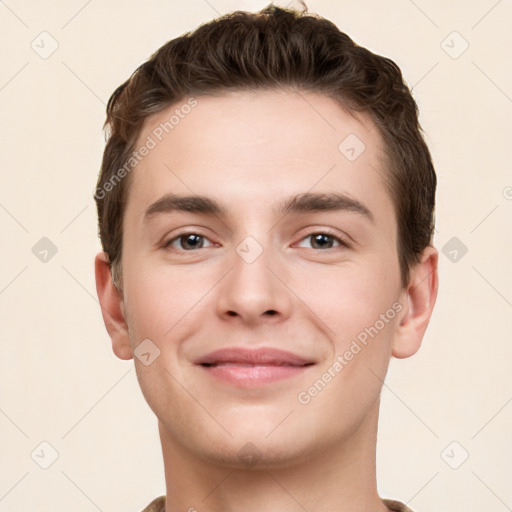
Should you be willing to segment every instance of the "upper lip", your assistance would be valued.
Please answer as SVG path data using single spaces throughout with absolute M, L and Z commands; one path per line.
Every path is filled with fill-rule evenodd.
M 314 361 L 307 359 L 290 352 L 279 349 L 271 348 L 247 349 L 243 348 L 233 347 L 216 350 L 202 357 L 197 360 L 195 364 L 212 366 L 218 364 L 226 363 L 241 364 L 247 364 L 267 366 L 306 366 L 314 363 Z

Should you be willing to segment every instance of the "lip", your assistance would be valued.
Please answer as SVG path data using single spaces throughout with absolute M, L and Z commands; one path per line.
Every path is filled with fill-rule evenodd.
M 213 377 L 239 387 L 252 388 L 266 385 L 302 374 L 307 368 L 315 364 L 315 362 L 292 353 L 278 349 L 270 348 L 250 349 L 238 348 L 228 348 L 215 351 L 198 359 L 195 363 Z

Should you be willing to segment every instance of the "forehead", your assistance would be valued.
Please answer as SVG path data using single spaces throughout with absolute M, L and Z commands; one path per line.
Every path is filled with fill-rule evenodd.
M 371 203 L 386 201 L 390 207 L 384 183 L 384 155 L 381 137 L 374 124 L 365 116 L 350 114 L 332 99 L 320 94 L 277 90 L 255 92 L 245 91 L 185 99 L 146 119 L 137 144 L 137 148 L 145 144 L 152 147 L 138 163 L 132 177 L 128 202 L 133 204 L 135 195 L 139 216 L 145 207 L 165 193 L 213 195 L 223 202 L 246 206 L 250 203 L 258 205 L 295 193 L 340 191 Z

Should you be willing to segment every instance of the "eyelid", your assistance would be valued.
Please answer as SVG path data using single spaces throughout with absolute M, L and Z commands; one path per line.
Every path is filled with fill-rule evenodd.
M 177 233 L 162 243 L 162 247 L 165 249 L 171 247 L 172 243 L 187 235 L 197 235 L 209 241 L 213 245 L 211 246 L 220 245 L 211 240 L 206 234 L 199 229 L 190 228 Z M 346 239 L 330 229 L 326 228 L 319 228 L 311 230 L 300 238 L 298 243 L 314 235 L 323 234 L 330 236 L 335 240 L 343 247 L 350 248 L 351 244 Z M 189 250 L 177 249 L 176 250 L 184 252 L 196 252 L 207 247 L 200 247 L 202 248 Z M 328 251 L 337 248 L 333 247 L 334 248 L 320 249 L 317 251 Z
M 314 235 L 319 234 L 324 234 L 329 236 L 336 240 L 342 247 L 349 248 L 351 247 L 351 244 L 343 237 L 331 230 L 327 228 L 319 228 L 310 231 L 306 234 L 300 238 L 299 243 L 306 239 Z M 333 248 L 321 249 L 317 252 L 325 251 L 326 252 L 333 249 L 337 249 L 334 246 Z
M 178 240 L 182 237 L 188 235 L 197 235 L 209 241 L 213 246 L 217 244 L 210 239 L 210 238 L 199 229 L 186 229 L 188 230 L 181 231 L 175 234 L 170 238 L 163 241 L 162 245 L 163 249 L 170 248 L 172 243 Z M 183 252 L 197 252 L 199 249 L 194 250 L 174 249 Z M 199 248 L 203 249 L 204 247 Z

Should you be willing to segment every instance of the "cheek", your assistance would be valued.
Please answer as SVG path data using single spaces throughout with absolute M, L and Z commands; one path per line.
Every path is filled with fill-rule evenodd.
M 330 330 L 328 336 L 331 341 L 330 356 L 320 370 L 318 377 L 331 382 L 330 389 L 318 403 L 323 403 L 328 407 L 328 398 L 345 403 L 350 403 L 354 397 L 361 401 L 367 400 L 369 405 L 379 392 L 381 381 L 385 375 L 391 354 L 393 338 L 399 312 L 403 307 L 398 301 L 400 293 L 398 272 L 387 271 L 385 263 L 377 261 L 362 268 L 338 268 L 323 276 L 316 276 L 315 285 L 318 293 L 308 295 L 313 310 Z
M 147 265 L 127 262 L 124 272 L 124 293 L 125 303 L 130 329 L 131 337 L 141 337 L 157 340 L 161 338 L 165 332 L 172 328 L 176 316 L 180 314 L 184 301 L 182 284 L 179 277 L 174 280 L 171 287 L 166 279 L 162 278 L 162 274 L 158 272 L 150 272 Z
M 307 303 L 310 307 L 325 323 L 336 336 L 336 340 L 343 342 L 378 321 L 381 314 L 385 314 L 400 297 L 399 276 L 398 269 L 388 270 L 390 261 L 376 260 L 366 265 L 354 265 L 336 268 L 323 273 L 316 274 L 308 280 L 309 285 L 303 288 Z M 388 316 L 393 316 L 392 310 Z
M 347 422 L 357 423 L 369 409 L 378 397 L 384 380 L 391 355 L 393 337 L 402 306 L 398 301 L 399 295 L 392 293 L 392 287 L 376 286 L 372 279 L 363 279 L 359 276 L 336 282 L 325 280 L 325 298 L 318 302 L 315 310 L 332 331 L 329 337 L 331 341 L 330 355 L 322 365 L 310 383 L 310 387 L 305 389 L 300 403 L 313 402 L 321 415 L 330 415 L 333 406 L 342 408 L 347 414 Z
M 195 268 L 182 266 L 173 268 L 164 265 L 160 266 L 135 261 L 126 264 L 126 274 L 125 301 L 132 341 L 135 345 L 143 339 L 150 338 L 161 350 L 165 350 L 173 359 L 172 353 L 178 350 L 179 343 L 172 343 L 172 340 L 186 340 L 202 325 L 201 316 L 204 320 L 204 306 L 208 301 L 208 292 L 216 282 L 216 276 L 208 272 L 199 273 Z

